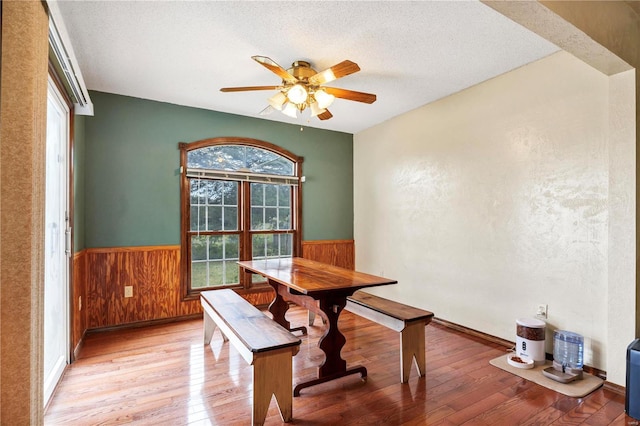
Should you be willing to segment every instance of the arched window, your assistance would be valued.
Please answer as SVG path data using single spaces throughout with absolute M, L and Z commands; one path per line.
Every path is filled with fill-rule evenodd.
M 303 159 L 275 145 L 259 140 L 243 138 L 213 138 L 190 143 L 179 143 L 181 155 L 181 270 L 183 294 L 187 298 L 197 297 L 200 290 L 227 287 L 248 290 L 269 288 L 261 277 L 241 272 L 237 264 L 237 260 L 290 257 L 301 255 L 301 192 L 300 187 L 301 167 Z

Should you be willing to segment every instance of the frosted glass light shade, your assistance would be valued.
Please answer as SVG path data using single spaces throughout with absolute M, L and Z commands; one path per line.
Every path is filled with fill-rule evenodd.
M 314 96 L 318 105 L 319 108 L 324 109 L 328 108 L 333 102 L 335 100 L 335 96 L 327 93 L 323 90 L 319 90 L 315 92 Z
M 301 84 L 296 84 L 289 89 L 287 93 L 287 98 L 288 96 L 289 101 L 295 104 L 301 104 L 306 102 L 308 95 L 307 91 Z
M 268 99 L 268 103 L 274 108 L 280 111 L 281 111 L 284 104 L 287 100 L 287 98 L 285 94 L 281 92 L 277 92 L 277 93 Z
M 282 111 L 284 114 L 292 118 L 297 118 L 297 108 L 294 103 L 290 102 L 288 102 Z

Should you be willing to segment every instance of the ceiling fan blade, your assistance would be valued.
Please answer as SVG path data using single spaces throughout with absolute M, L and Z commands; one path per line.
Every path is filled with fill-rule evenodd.
M 361 102 L 371 104 L 375 102 L 377 98 L 375 94 L 371 94 L 367 93 L 344 89 L 339 88 L 327 87 L 322 87 L 326 92 L 336 97 L 353 101 Z
M 223 92 L 234 92 L 246 91 L 269 90 L 278 90 L 282 88 L 282 86 L 248 86 L 246 87 L 233 87 L 221 88 L 220 91 Z
M 317 115 L 317 118 L 321 120 L 326 120 L 332 118 L 333 116 L 329 110 L 326 110 L 322 113 Z
M 252 56 L 252 59 L 259 63 L 283 79 L 284 81 L 295 84 L 298 80 L 292 75 L 273 60 L 267 57 L 261 56 Z
M 319 85 L 336 80 L 337 79 L 354 73 L 360 71 L 359 67 L 356 63 L 346 60 L 342 62 L 316 74 L 310 77 L 308 80 L 310 84 Z
M 260 117 L 261 116 L 269 115 L 275 111 L 275 108 L 274 108 L 270 105 L 259 112 Z

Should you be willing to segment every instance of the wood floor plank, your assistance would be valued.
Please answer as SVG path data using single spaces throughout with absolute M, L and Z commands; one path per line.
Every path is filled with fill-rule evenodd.
M 525 421 L 519 423 L 523 426 L 527 426 L 538 425 L 542 426 L 550 424 L 558 418 L 564 414 L 552 406 L 550 406 L 539 412 Z
M 486 397 L 470 403 L 468 405 L 457 408 L 453 406 L 455 413 L 447 417 L 447 420 L 453 424 L 463 424 L 474 419 L 476 419 L 481 415 L 506 402 L 510 398 L 499 392 L 495 393 L 485 393 Z
M 367 381 L 352 376 L 304 389 L 301 395 L 293 399 L 293 424 L 302 425 L 502 425 L 567 424 L 622 425 L 634 420 L 624 415 L 624 398 L 602 388 L 584 398 L 571 398 L 561 395 L 490 365 L 488 361 L 506 352 L 503 346 L 432 323 L 425 328 L 427 369 L 425 377 L 419 377 L 414 366 L 408 383 L 400 384 L 399 333 L 344 311 L 338 325 L 348 340 L 341 353 L 349 366 L 360 364 L 368 367 Z M 217 330 L 210 346 L 203 345 L 202 320 L 190 320 L 147 327 L 87 334 L 77 361 L 68 368 L 45 414 L 45 424 L 83 426 L 103 424 L 164 425 L 250 425 L 251 408 L 252 367 L 248 365 L 232 345 L 225 344 Z M 302 338 L 300 353 L 293 358 L 294 383 L 313 378 L 325 356 L 316 344 L 326 329 L 317 321 Z M 293 326 L 306 324 L 307 310 L 293 307 L 286 316 Z M 265 425 L 282 425 L 276 403 L 271 401 Z

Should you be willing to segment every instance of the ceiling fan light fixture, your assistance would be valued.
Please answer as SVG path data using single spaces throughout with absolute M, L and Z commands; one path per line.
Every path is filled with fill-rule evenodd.
M 311 117 L 315 117 L 320 114 L 324 113 L 326 110 L 327 109 L 320 108 L 318 104 L 318 102 L 310 103 Z
M 297 118 L 297 112 L 298 108 L 296 106 L 293 102 L 288 102 L 284 108 L 282 109 L 282 113 L 292 118 Z
M 287 92 L 287 97 L 291 103 L 298 104 L 302 104 L 306 102 L 308 97 L 308 93 L 306 89 L 303 85 L 299 84 L 294 84 Z
M 287 96 L 282 92 L 277 92 L 277 93 L 268 99 L 268 103 L 274 108 L 280 111 L 282 110 L 283 106 L 287 101 Z
M 270 90 L 276 90 L 276 94 L 268 98 L 268 105 L 259 115 L 265 115 L 277 110 L 294 119 L 304 114 L 305 109 L 309 109 L 311 116 L 323 121 L 334 117 L 328 108 L 337 98 L 370 104 L 376 101 L 376 95 L 367 93 L 333 87 L 324 87 L 323 85 L 329 82 L 360 71 L 359 65 L 349 60 L 345 60 L 330 67 L 320 72 L 315 71 L 309 62 L 300 60 L 293 62 L 290 69 L 285 69 L 268 57 L 255 55 L 251 58 L 281 78 L 280 85 L 264 86 L 222 87 L 220 92 L 236 92 Z
M 327 93 L 326 91 L 322 90 L 317 90 L 314 95 L 314 97 L 320 109 L 325 109 L 329 107 L 333 102 L 335 100 L 335 96 Z

